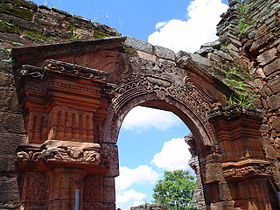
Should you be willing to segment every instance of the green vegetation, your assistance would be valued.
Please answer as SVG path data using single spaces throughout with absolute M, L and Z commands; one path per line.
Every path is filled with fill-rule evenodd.
M 0 31 L 3 32 L 11 33 L 15 33 L 19 34 L 20 30 L 18 26 L 16 26 L 13 24 L 7 22 L 3 20 L 0 20 Z
M 12 45 L 17 46 L 23 46 L 24 44 L 23 43 L 15 42 L 11 42 Z
M 255 95 L 254 93 L 252 94 L 246 94 L 238 93 L 240 94 L 230 95 L 226 100 L 226 101 L 228 105 L 234 104 L 238 104 L 243 106 L 244 107 L 250 108 L 254 108 Z
M 240 65 L 235 64 L 235 66 L 228 66 L 224 64 L 220 65 L 214 66 L 215 72 L 215 74 L 219 75 L 223 78 L 222 82 L 234 91 L 234 94 L 231 95 L 226 98 L 226 103 L 229 105 L 234 104 L 238 104 L 247 107 L 253 108 L 253 106 L 255 98 L 255 94 L 250 91 L 254 88 L 249 84 L 244 81 L 248 81 L 252 80 L 250 74 L 245 71 Z
M 85 39 L 87 38 L 83 35 L 75 33 L 75 32 L 78 28 L 77 27 L 73 25 L 69 25 L 68 27 L 68 31 L 67 32 L 72 35 L 71 36 L 70 40 L 80 40 Z
M 250 26 L 247 22 L 245 18 L 243 17 L 242 16 L 239 20 L 239 35 L 245 34 Z
M 10 4 L 6 3 L 0 3 L 0 13 L 4 13 L 10 15 L 16 16 L 17 17 L 22 18 L 26 20 L 32 20 L 33 16 L 33 11 L 30 10 L 22 7 L 19 5 Z
M 238 10 L 237 11 L 240 17 L 238 21 L 238 29 L 239 35 L 242 35 L 246 33 L 248 29 L 252 24 L 248 17 L 248 15 L 250 7 L 247 3 L 243 1 L 244 2 L 239 2 L 238 6 Z
M 48 37 L 43 34 L 39 32 L 31 31 L 24 31 L 24 38 L 29 39 L 27 40 L 43 43 L 50 42 L 52 41 L 51 37 Z
M 188 171 L 178 170 L 174 170 L 176 171 L 166 171 L 165 170 L 163 179 L 159 180 L 153 190 L 154 190 L 153 196 L 155 200 L 155 203 L 167 206 L 169 210 L 195 210 L 192 206 L 192 192 L 196 186 L 194 179 L 194 177 L 190 175 Z
M 95 31 L 94 36 L 97 38 L 103 38 L 111 36 L 102 31 L 96 30 Z
M 0 51 L 2 51 L 6 54 L 7 58 L 1 60 L 1 62 L 8 63 L 9 64 L 13 62 L 11 55 L 11 53 L 12 49 L 8 48 L 0 48 Z

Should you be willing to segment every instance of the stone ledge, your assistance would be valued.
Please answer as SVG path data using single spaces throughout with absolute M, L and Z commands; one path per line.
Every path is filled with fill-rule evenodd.
M 218 119 L 222 118 L 226 120 L 230 120 L 237 119 L 241 117 L 245 116 L 249 118 L 254 119 L 261 120 L 262 118 L 263 111 L 259 109 L 257 109 L 247 108 L 237 104 L 234 104 L 229 106 L 223 107 L 216 107 L 208 112 L 207 115 L 208 120 L 211 122 L 215 121 Z

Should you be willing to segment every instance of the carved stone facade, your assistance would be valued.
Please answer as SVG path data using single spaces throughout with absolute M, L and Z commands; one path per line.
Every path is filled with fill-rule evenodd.
M 229 57 L 222 53 L 222 46 L 211 43 L 195 54 L 181 52 L 176 54 L 170 50 L 128 37 L 116 37 L 61 43 L 62 37 L 58 38 L 59 44 L 47 44 L 34 47 L 35 43 L 26 39 L 25 30 L 35 30 L 31 25 L 53 29 L 45 26 L 49 17 L 59 24 L 57 17 L 63 17 L 70 23 L 78 18 L 62 12 L 34 5 L 23 0 L 17 0 L 15 6 L 29 14 L 30 18 L 14 16 L 6 11 L 0 14 L 1 24 L 11 26 L 5 33 L 0 32 L 2 49 L 14 48 L 8 57 L 3 57 L 7 50 L 2 50 L 0 67 L 6 74 L 0 74 L 0 105 L 1 110 L 0 121 L 1 142 L 0 149 L 0 208 L 9 209 L 72 209 L 79 203 L 81 209 L 115 210 L 115 177 L 119 175 L 119 169 L 117 140 L 119 131 L 124 118 L 131 109 L 139 105 L 170 111 L 179 116 L 192 132 L 191 148 L 196 161 L 193 165 L 196 169 L 202 191 L 199 193 L 201 204 L 200 209 L 258 209 L 265 210 L 280 209 L 277 197 L 279 191 L 279 167 L 277 139 L 279 139 L 277 119 L 279 108 L 278 104 L 277 67 L 279 44 L 276 30 L 271 30 L 275 38 L 271 46 L 267 40 L 262 45 L 261 32 L 251 41 L 245 39 L 246 44 L 242 45 L 242 36 L 236 35 L 240 40 L 235 39 L 226 23 L 238 17 L 236 5 L 238 1 L 231 1 L 229 13 L 225 14 L 217 29 L 221 39 L 227 39 L 233 51 Z M 253 109 L 246 109 L 240 106 L 227 106 L 226 97 L 234 95 L 234 91 L 221 81 L 223 79 L 212 73 L 221 65 L 230 65 L 234 58 L 243 69 L 247 65 L 256 70 L 253 75 L 260 74 L 262 85 L 259 89 L 265 112 Z M 278 21 L 275 14 L 280 12 L 276 1 L 250 0 L 248 2 L 260 2 L 274 9 L 269 25 Z M 79 19 L 81 29 L 77 32 L 85 31 L 93 23 Z M 66 37 L 67 29 L 63 26 L 57 26 L 55 32 Z M 97 38 L 98 31 L 94 27 L 94 34 L 88 34 L 85 39 Z M 119 35 L 104 26 L 99 26 L 111 35 Z M 6 4 L 13 5 L 13 1 L 4 1 L 0 6 L 7 8 Z M 18 22 L 20 30 L 15 33 L 11 30 Z M 26 46 L 17 48 L 13 45 L 18 41 Z M 273 129 L 264 129 L 267 122 Z M 262 67 L 269 77 L 265 78 Z M 268 86 L 273 90 L 273 94 L 269 92 Z M 268 105 L 264 106 L 266 97 Z M 14 62 L 11 66 L 9 59 Z M 268 85 L 264 84 L 268 78 Z
M 29 205 L 41 205 L 48 209 L 70 209 L 75 205 L 75 193 L 79 189 L 82 209 L 115 209 L 115 177 L 119 175 L 118 151 L 116 146 L 119 130 L 124 117 L 134 106 L 141 105 L 171 111 L 180 117 L 190 128 L 194 136 L 191 144 L 198 161 L 201 186 L 204 192 L 201 196 L 201 202 L 205 200 L 203 208 L 210 209 L 241 208 L 245 206 L 253 210 L 255 205 L 260 209 L 272 209 L 276 202 L 274 192 L 269 191 L 272 182 L 271 164 L 266 160 L 262 149 L 259 128 L 262 116 L 258 110 L 245 109 L 239 105 L 223 108 L 224 98 L 231 90 L 205 71 L 210 68 L 202 57 L 187 54 L 175 56 L 173 52 L 166 49 L 160 49 L 144 42 L 139 46 L 146 46 L 145 50 L 138 46 L 141 41 L 130 38 L 112 38 L 104 40 L 88 41 L 87 45 L 92 47 L 75 55 L 74 43 L 66 45 L 69 52 L 73 48 L 74 53 L 65 57 L 62 45 L 48 46 L 32 49 L 23 48 L 12 51 L 17 62 L 16 68 L 20 68 L 19 83 L 23 89 L 20 96 L 25 114 L 25 123 L 27 134 L 26 143 L 17 149 L 17 167 L 23 176 L 22 204 L 25 209 L 30 209 Z M 37 176 L 43 177 L 36 197 L 29 193 L 34 184 L 30 180 L 30 171 Z M 34 60 L 33 56 L 23 57 L 27 50 L 34 54 L 39 50 L 47 54 L 51 47 L 57 48 L 51 57 L 41 57 Z M 245 192 L 247 197 L 242 194 L 247 188 L 243 186 L 249 186 L 258 190 L 259 194 Z M 92 68 L 75 64 L 77 58 Z M 134 53 L 124 53 L 128 49 Z M 108 59 L 107 55 L 114 55 Z M 33 202 L 26 202 L 30 198 Z

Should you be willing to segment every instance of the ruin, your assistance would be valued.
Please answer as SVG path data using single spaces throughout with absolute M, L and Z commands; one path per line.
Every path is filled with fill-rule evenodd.
M 194 157 L 197 161 L 194 165 L 200 178 L 204 204 L 199 209 L 262 209 L 270 210 L 279 208 L 279 164 L 280 116 L 279 25 L 280 9 L 278 0 L 263 1 L 265 0 L 230 1 L 229 11 L 222 15 L 222 21 L 217 25 L 218 41 L 206 44 L 197 52 L 193 54 L 184 52 L 175 53 L 171 50 L 129 37 L 123 37 L 111 28 L 58 10 L 36 5 L 24 0 L 5 0 L 0 3 L 0 36 L 1 40 L 0 85 L 1 130 L 0 163 L 0 209 L 74 209 L 77 204 L 80 209 L 115 209 L 115 184 L 114 179 L 119 173 L 117 138 L 123 119 L 132 108 L 139 105 L 171 111 L 182 119 L 194 135 L 188 139 Z

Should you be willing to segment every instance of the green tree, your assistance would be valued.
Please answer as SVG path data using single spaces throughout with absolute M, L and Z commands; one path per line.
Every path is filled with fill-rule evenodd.
M 194 179 L 194 177 L 190 175 L 188 171 L 178 170 L 174 170 L 176 171 L 165 171 L 164 173 L 164 177 L 160 180 L 158 182 L 155 186 L 153 190 L 154 191 L 153 196 L 154 200 L 155 198 L 155 203 L 167 206 L 169 210 L 173 209 L 180 210 L 190 210 L 194 209 L 191 204 L 192 192 L 193 190 L 196 186 Z

